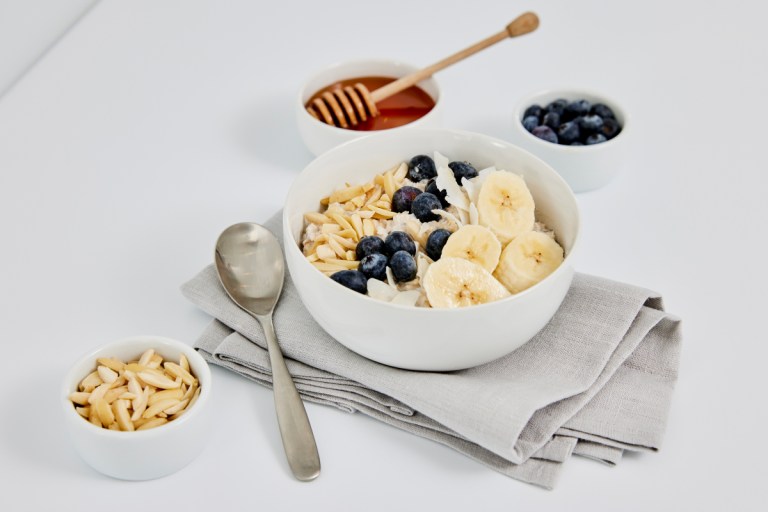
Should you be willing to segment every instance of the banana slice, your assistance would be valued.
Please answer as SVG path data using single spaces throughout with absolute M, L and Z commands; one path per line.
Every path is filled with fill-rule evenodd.
M 498 263 L 502 248 L 500 242 L 490 229 L 477 225 L 465 225 L 450 235 L 442 251 L 442 257 L 459 257 L 477 263 L 489 272 L 493 272 Z
M 492 230 L 504 246 L 517 236 L 533 229 L 535 220 L 534 212 L 535 208 L 534 201 L 531 194 L 522 177 L 507 171 L 497 171 L 489 174 L 485 180 L 478 195 L 477 204 L 480 224 Z
M 542 280 L 554 271 L 562 262 L 564 258 L 564 253 L 562 248 L 554 239 L 542 232 L 531 231 L 518 236 L 503 249 L 500 261 L 493 275 L 512 293 L 517 293 L 530 287 Z
M 509 291 L 481 266 L 465 259 L 453 257 L 441 257 L 441 259 L 430 265 L 425 275 L 423 285 L 428 301 L 433 308 L 450 308 L 463 307 L 487 303 L 504 298 L 510 295 Z

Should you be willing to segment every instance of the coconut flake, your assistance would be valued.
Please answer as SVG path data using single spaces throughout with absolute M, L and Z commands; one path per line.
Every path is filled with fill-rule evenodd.
M 435 182 L 439 190 L 446 192 L 446 201 L 460 209 L 467 211 L 469 208 L 469 202 L 464 192 L 460 186 L 456 181 L 453 172 L 447 166 L 443 167 L 437 167 L 437 177 Z
M 377 279 L 368 279 L 367 283 L 368 293 L 369 296 L 375 299 L 387 302 L 391 301 L 399 293 L 397 289 Z
M 469 217 L 469 223 L 473 225 L 478 225 L 479 223 L 479 213 L 477 208 L 474 203 L 470 204 Z
M 433 159 L 437 168 L 441 167 L 448 168 L 449 160 L 448 158 L 437 151 L 435 151 L 433 155 Z
M 418 290 L 410 290 L 408 291 L 399 292 L 390 302 L 393 304 L 398 304 L 408 306 L 415 306 L 417 302 L 421 295 L 421 292 Z
M 397 285 L 392 271 L 390 267 L 388 266 L 387 266 L 385 271 L 388 284 L 397 291 Z

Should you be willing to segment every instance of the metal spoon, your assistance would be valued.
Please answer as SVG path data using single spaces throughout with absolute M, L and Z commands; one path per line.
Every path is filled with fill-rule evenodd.
M 272 313 L 281 293 L 284 279 L 284 262 L 279 242 L 269 230 L 255 223 L 240 223 L 231 226 L 221 233 L 216 243 L 215 262 L 219 278 L 229 297 L 241 308 L 258 320 L 264 330 L 273 377 L 273 387 L 277 417 L 283 444 L 289 465 L 295 477 L 302 481 L 312 480 L 320 474 L 320 461 L 314 436 L 302 401 L 286 365 L 274 331 Z

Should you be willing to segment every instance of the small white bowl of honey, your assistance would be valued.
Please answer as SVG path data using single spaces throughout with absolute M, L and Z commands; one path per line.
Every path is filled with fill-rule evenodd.
M 373 92 L 397 79 L 415 72 L 421 68 L 400 61 L 385 59 L 367 59 L 343 62 L 329 66 L 314 74 L 305 82 L 299 91 L 295 106 L 297 122 L 303 142 L 315 156 L 348 141 L 385 130 L 390 131 L 405 127 L 440 127 L 442 120 L 442 105 L 440 88 L 434 77 L 426 79 L 413 86 L 375 103 L 377 114 L 372 115 L 367 107 L 358 111 L 357 119 L 351 120 L 341 104 L 342 110 L 329 108 L 327 112 L 322 113 L 312 108 L 315 98 L 321 97 L 321 92 L 330 91 L 354 90 L 349 96 L 338 94 L 333 95 L 343 100 L 348 97 L 365 105 L 365 99 L 355 86 L 359 82 L 369 91 Z M 332 117 L 323 119 L 323 115 Z M 360 112 L 365 118 L 361 119 Z

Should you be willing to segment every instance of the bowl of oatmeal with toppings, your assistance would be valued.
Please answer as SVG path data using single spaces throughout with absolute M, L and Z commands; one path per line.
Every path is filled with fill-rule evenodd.
M 475 133 L 437 129 L 410 129 L 395 133 L 384 133 L 347 143 L 318 157 L 299 175 L 290 190 L 284 210 L 284 240 L 288 267 L 301 299 L 320 326 L 350 349 L 377 362 L 408 369 L 446 371 L 476 366 L 505 355 L 529 340 L 550 320 L 567 292 L 573 275 L 572 261 L 579 234 L 579 211 L 572 191 L 552 168 L 523 149 L 503 141 Z

